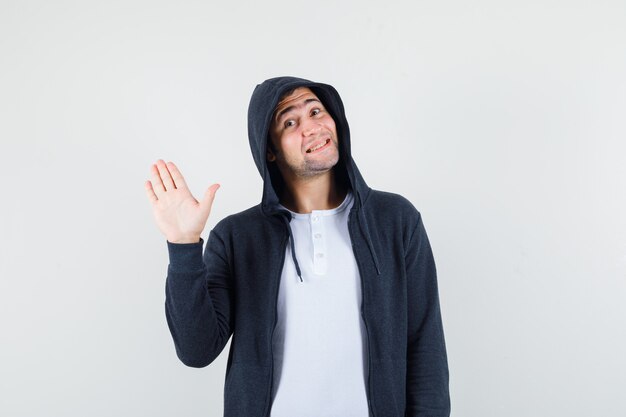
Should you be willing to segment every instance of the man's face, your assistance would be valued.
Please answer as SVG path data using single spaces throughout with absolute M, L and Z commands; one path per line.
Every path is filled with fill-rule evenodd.
M 280 170 L 284 174 L 286 170 L 300 177 L 311 177 L 330 170 L 339 160 L 338 140 L 334 120 L 314 93 L 309 88 L 303 87 L 295 90 L 279 102 L 275 110 L 270 128 L 270 138 L 276 150 L 276 154 L 268 147 L 267 158 L 270 162 L 276 161 Z

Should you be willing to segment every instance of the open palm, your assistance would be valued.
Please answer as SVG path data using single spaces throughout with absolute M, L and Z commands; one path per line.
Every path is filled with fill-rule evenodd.
M 188 188 L 183 176 L 173 162 L 166 163 L 160 159 L 151 166 L 151 181 L 145 181 L 145 187 L 148 198 L 152 204 L 153 212 L 157 225 L 161 231 L 171 243 L 197 243 L 204 228 L 210 213 L 215 194 L 220 185 L 214 184 L 206 190 L 204 197 L 201 201 L 195 199 Z

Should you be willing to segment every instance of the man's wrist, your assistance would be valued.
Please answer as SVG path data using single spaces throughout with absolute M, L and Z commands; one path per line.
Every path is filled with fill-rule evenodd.
M 167 239 L 169 243 L 176 244 L 192 244 L 199 243 L 200 241 L 200 236 L 196 237 L 191 237 L 172 239 L 173 240 Z

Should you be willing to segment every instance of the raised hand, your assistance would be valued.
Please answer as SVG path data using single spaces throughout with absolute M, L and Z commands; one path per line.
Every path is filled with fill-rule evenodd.
M 188 188 L 182 175 L 173 162 L 166 163 L 161 159 L 151 166 L 151 180 L 145 181 L 145 189 L 153 208 L 153 212 L 157 225 L 170 243 L 198 243 L 210 213 L 215 194 L 220 185 L 215 183 L 207 189 L 201 202 L 195 199 Z

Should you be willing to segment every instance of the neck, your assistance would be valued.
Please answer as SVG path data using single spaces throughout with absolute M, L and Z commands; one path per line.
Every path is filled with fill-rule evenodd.
M 340 183 L 337 179 L 334 168 L 322 174 L 314 177 L 306 178 L 291 178 L 285 182 L 285 188 L 283 194 L 280 198 L 281 204 L 290 210 L 297 213 L 310 213 L 314 210 L 326 210 L 336 208 L 344 201 L 348 190 L 345 184 Z

